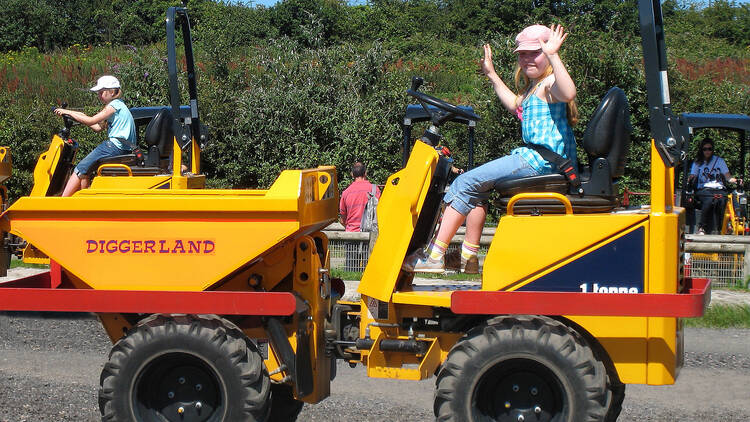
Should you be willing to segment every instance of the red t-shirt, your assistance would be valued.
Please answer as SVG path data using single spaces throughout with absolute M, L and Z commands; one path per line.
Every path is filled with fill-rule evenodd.
M 341 195 L 339 209 L 339 213 L 342 217 L 347 232 L 359 232 L 362 216 L 369 197 L 368 193 L 372 191 L 373 184 L 366 180 L 359 180 L 353 182 Z M 380 199 L 380 190 L 376 186 L 376 197 Z

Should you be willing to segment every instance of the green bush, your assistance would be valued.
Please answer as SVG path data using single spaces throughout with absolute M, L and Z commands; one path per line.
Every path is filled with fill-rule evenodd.
M 288 0 L 272 8 L 249 8 L 233 3 L 217 3 L 203 0 L 190 2 L 202 119 L 210 128 L 211 140 L 203 153 L 203 167 L 211 186 L 238 188 L 268 187 L 283 169 L 330 164 L 338 166 L 343 188 L 349 184 L 349 167 L 356 158 L 368 162 L 371 178 L 380 184 L 401 165 L 401 119 L 406 105 L 415 102 L 404 94 L 413 75 L 424 76 L 426 92 L 456 103 L 471 105 L 482 118 L 476 129 L 476 165 L 506 154 L 521 143 L 518 120 L 502 108 L 486 79 L 477 71 L 483 42 L 493 45 L 497 70 L 511 85 L 516 58 L 512 52 L 514 32 L 529 21 L 571 19 L 571 34 L 561 53 L 577 86 L 581 123 L 573 130 L 580 142 L 588 119 L 607 90 L 616 84 L 625 90 L 631 105 L 633 140 L 622 184 L 632 190 L 647 190 L 649 181 L 650 138 L 640 42 L 631 1 L 594 2 L 554 3 L 531 7 L 526 0 L 493 3 L 479 15 L 462 15 L 457 6 L 465 3 L 467 14 L 482 2 L 439 3 L 432 1 L 376 0 L 364 6 L 347 6 L 332 0 Z M 102 73 L 114 73 L 124 84 L 124 100 L 129 107 L 168 104 L 168 92 L 162 9 L 158 19 L 162 32 L 154 43 L 155 26 L 146 25 L 146 45 L 110 46 L 100 33 L 99 47 L 78 44 L 46 53 L 45 41 L 0 55 L 0 144 L 11 146 L 15 170 L 9 186 L 13 199 L 30 191 L 34 163 L 62 122 L 49 109 L 64 102 L 93 114 L 102 107 L 87 89 Z M 723 38 L 690 38 L 687 11 L 675 9 L 667 31 L 673 109 L 677 112 L 742 112 L 750 109 L 747 66 L 750 54 Z M 466 127 L 448 124 L 443 133 L 459 168 L 467 165 Z M 154 9 L 178 2 L 151 0 L 127 6 L 125 2 L 112 2 L 112 7 L 140 7 L 143 23 L 157 13 Z M 81 157 L 104 138 L 83 127 L 74 127 L 73 134 L 81 143 Z M 738 166 L 739 154 L 729 140 L 721 143 L 730 166 Z M 706 48 L 731 56 L 730 62 L 696 50 Z M 4 28 L 0 30 L 0 42 L 8 38 Z M 499 13 L 515 6 L 514 14 Z M 71 11 L 83 3 L 70 2 Z M 120 23 L 113 31 L 126 31 Z M 582 149 L 578 158 L 586 162 Z

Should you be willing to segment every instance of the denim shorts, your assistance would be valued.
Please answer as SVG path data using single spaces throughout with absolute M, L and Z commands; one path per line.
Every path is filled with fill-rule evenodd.
M 74 173 L 79 177 L 92 175 L 90 174 L 97 170 L 90 168 L 101 159 L 130 153 L 133 151 L 129 149 L 121 149 L 108 139 L 107 140 L 98 145 L 94 150 L 81 160 L 75 168 Z
M 506 180 L 533 176 L 541 174 L 529 165 L 527 161 L 518 154 L 511 154 L 491 161 L 460 175 L 453 181 L 444 197 L 444 202 L 451 205 L 455 210 L 465 216 L 474 208 L 486 204 L 490 194 L 496 184 Z

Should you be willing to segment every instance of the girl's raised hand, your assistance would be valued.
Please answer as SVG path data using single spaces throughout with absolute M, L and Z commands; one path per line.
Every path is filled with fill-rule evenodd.
M 495 72 L 494 66 L 492 58 L 492 52 L 491 48 L 489 44 L 486 44 L 483 46 L 484 50 L 484 57 L 480 60 L 481 70 L 486 76 L 496 73 Z
M 540 38 L 538 41 L 540 42 L 543 53 L 548 56 L 556 54 L 569 34 L 564 32 L 564 28 L 560 25 L 552 24 L 550 27 L 551 31 L 549 39 L 546 43 Z

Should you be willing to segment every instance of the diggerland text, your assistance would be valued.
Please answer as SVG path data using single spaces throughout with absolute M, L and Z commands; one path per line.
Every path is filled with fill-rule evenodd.
M 158 240 L 86 240 L 86 252 L 89 254 L 97 253 L 106 254 L 129 254 L 133 253 L 146 254 L 212 254 L 215 249 L 215 242 L 211 240 L 191 240 L 179 239 L 173 240 L 162 239 Z

